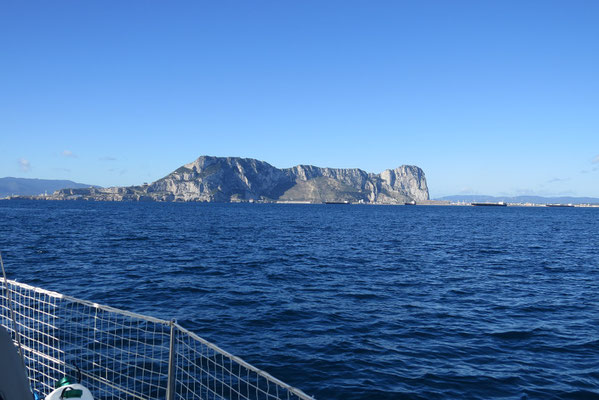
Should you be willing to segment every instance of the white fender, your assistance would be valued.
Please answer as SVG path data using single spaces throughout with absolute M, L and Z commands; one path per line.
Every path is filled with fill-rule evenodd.
M 86 400 L 93 400 L 93 397 L 91 393 L 87 388 L 80 384 L 67 384 L 69 385 L 62 386 L 54 390 L 47 396 L 46 396 L 45 400 L 61 400 L 65 399 Z M 67 392 L 77 390 L 81 391 L 81 396 L 75 396 L 67 394 Z

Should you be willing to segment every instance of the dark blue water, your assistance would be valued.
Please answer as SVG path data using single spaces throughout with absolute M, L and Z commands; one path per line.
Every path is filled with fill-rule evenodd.
M 319 399 L 434 399 L 457 398 L 480 399 L 599 399 L 599 209 L 437 207 L 310 205 L 193 204 L 0 201 L 0 246 L 10 278 L 124 309 L 168 319 L 175 318 L 185 327 Z

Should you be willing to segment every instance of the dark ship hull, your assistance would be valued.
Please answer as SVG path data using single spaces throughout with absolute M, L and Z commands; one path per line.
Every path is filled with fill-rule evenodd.
M 503 207 L 507 206 L 507 203 L 501 202 L 496 203 L 488 202 L 474 202 L 470 204 L 473 206 L 488 206 Z

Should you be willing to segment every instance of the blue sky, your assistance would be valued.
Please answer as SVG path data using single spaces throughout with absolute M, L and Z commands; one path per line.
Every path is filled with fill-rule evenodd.
M 508 194 L 599 196 L 599 1 L 215 1 L 56 1 L 4 1 L 0 6 L 0 129 L 1 141 L 0 176 L 64 179 L 105 186 L 138 184 L 155 180 L 201 155 L 238 156 L 262 159 L 277 167 L 289 167 L 300 163 L 342 168 L 355 167 L 374 173 L 403 164 L 416 164 L 425 170 L 432 197 L 464 193 L 497 195 Z

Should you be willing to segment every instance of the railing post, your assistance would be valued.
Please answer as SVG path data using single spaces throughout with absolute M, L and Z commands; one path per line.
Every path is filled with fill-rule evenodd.
M 171 319 L 170 324 L 170 336 L 169 353 L 168 370 L 167 385 L 166 396 L 166 400 L 174 400 L 175 390 L 175 347 L 176 321 Z

